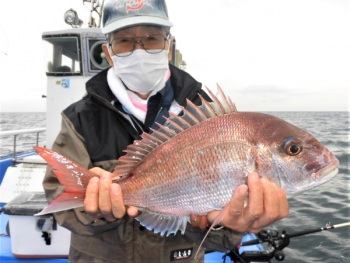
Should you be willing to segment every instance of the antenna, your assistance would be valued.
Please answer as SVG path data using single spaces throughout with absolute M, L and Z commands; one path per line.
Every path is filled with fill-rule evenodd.
M 101 26 L 102 11 L 104 6 L 104 0 L 102 0 L 102 2 L 100 5 L 100 0 L 83 0 L 83 3 L 87 2 L 92 4 L 91 5 L 90 10 L 90 14 L 88 26 L 91 28 L 92 27 L 96 27 L 100 28 Z M 99 18 L 97 25 L 95 19 L 93 15 L 94 12 L 96 12 Z

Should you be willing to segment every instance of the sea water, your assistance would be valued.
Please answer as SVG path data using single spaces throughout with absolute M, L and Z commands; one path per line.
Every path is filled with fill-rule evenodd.
M 25 113 L 0 112 L 0 131 L 20 130 L 25 129 L 46 128 L 46 112 L 23 112 Z M 33 146 L 36 146 L 37 137 L 37 133 L 30 133 L 28 134 L 21 134 L 16 137 L 16 152 L 19 153 L 31 150 L 33 150 Z M 14 142 L 14 136 L 10 135 L 12 136 L 0 137 L 0 157 L 8 156 L 13 154 Z M 39 146 L 45 146 L 45 132 L 39 134 Z
M 269 113 L 281 118 L 311 133 L 322 143 L 335 154 L 340 163 L 339 168 L 339 172 L 335 178 L 327 183 L 303 193 L 289 200 L 290 208 L 290 213 L 288 217 L 279 221 L 275 226 L 280 231 L 285 230 L 289 233 L 312 228 L 325 226 L 329 222 L 332 224 L 338 224 L 350 221 L 350 112 L 271 112 Z M 296 262 L 309 262 L 332 263 L 344 262 L 350 263 L 350 227 L 344 227 L 342 228 L 320 232 L 304 236 L 292 238 L 289 246 L 284 250 L 286 258 L 283 262 L 289 263 Z
M 329 222 L 334 225 L 350 221 L 350 112 L 268 112 L 268 114 L 274 115 L 308 131 L 312 134 L 336 155 L 340 162 L 339 173 L 332 181 L 303 193 L 289 200 L 290 208 L 290 213 L 288 217 L 279 221 L 274 225 L 280 232 L 284 230 L 288 233 L 324 226 Z M 350 262 L 350 227 L 345 227 L 328 231 L 324 231 L 304 236 L 292 238 L 289 246 L 284 249 L 286 263 L 307 262 L 333 263 Z M 24 129 L 45 127 L 45 113 L 0 113 L 0 130 Z M 25 151 L 32 148 L 36 141 L 36 133 L 27 135 L 21 135 L 17 138 L 19 151 Z M 0 156 L 11 155 L 13 146 L 13 136 L 0 138 Z M 39 145 L 45 145 L 45 133 L 39 137 Z

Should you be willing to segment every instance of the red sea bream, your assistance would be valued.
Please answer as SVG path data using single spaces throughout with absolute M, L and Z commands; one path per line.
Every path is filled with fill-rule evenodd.
M 136 141 L 125 150 L 127 154 L 119 159 L 122 164 L 115 168 L 115 179 L 121 186 L 125 205 L 137 206 L 143 213 L 136 218 L 143 225 L 154 232 L 169 235 L 178 231 L 184 232 L 190 214 L 205 214 L 213 210 L 222 210 L 231 198 L 236 187 L 246 183 L 246 176 L 253 171 L 257 171 L 259 175 L 275 182 L 289 195 L 304 191 L 327 182 L 337 174 L 338 161 L 335 156 L 310 134 L 287 122 L 269 115 L 251 112 L 237 112 L 235 106 L 222 92 L 219 87 L 217 97 L 211 93 L 214 102 L 208 102 L 202 98 L 202 105 L 198 107 L 188 101 L 181 117 L 171 114 L 166 123 L 150 134 L 143 133 L 141 141 Z M 62 185 L 66 186 L 65 191 L 39 214 L 51 213 L 83 206 L 86 186 L 91 178 L 96 175 L 77 164 L 58 154 L 47 149 L 36 147 L 37 151 L 50 165 Z

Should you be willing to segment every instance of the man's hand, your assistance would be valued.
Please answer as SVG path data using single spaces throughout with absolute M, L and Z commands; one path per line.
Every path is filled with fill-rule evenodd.
M 235 191 L 233 197 L 228 205 L 229 206 L 223 218 L 220 222 L 220 225 L 230 228 L 236 231 L 244 233 L 245 232 L 258 233 L 265 227 L 272 224 L 274 222 L 287 216 L 289 212 L 289 206 L 287 201 L 285 192 L 279 187 L 265 178 L 259 178 L 258 174 L 254 172 L 248 176 L 248 186 L 244 185 L 239 186 Z M 213 211 L 208 214 L 208 221 L 212 223 L 220 212 L 221 211 Z M 247 206 L 244 207 L 245 200 L 248 195 L 248 188 L 249 190 L 249 197 Z
M 287 216 L 289 209 L 287 200 L 284 191 L 273 183 L 264 178 L 260 179 L 256 173 L 253 173 L 248 176 L 248 186 L 244 185 L 240 186 L 235 190 L 234 195 L 229 204 L 229 207 L 220 224 L 239 232 L 248 232 L 257 233 L 267 226 L 278 220 Z M 92 178 L 88 185 L 84 202 L 84 207 L 87 214 L 93 219 L 99 219 L 103 217 L 107 220 L 112 222 L 128 213 L 129 216 L 134 217 L 139 213 L 136 207 L 130 207 L 126 208 L 123 202 L 122 194 L 120 186 L 116 183 L 112 183 L 112 174 L 100 168 L 95 167 L 91 169 L 98 177 Z M 191 215 L 191 223 L 195 226 L 202 228 L 206 227 L 208 221 L 213 222 L 220 211 L 212 211 L 207 216 Z M 244 208 L 244 201 L 248 194 L 248 188 L 249 186 L 249 196 L 248 205 Z
M 206 229 L 207 227 L 208 222 L 207 215 L 197 215 L 192 214 L 190 217 L 191 225 L 195 227 L 199 227 L 201 229 Z
M 84 207 L 86 212 L 92 219 L 96 219 L 105 218 L 106 220 L 111 222 L 116 220 L 118 218 L 122 218 L 125 214 L 127 212 L 129 216 L 133 217 L 138 214 L 138 209 L 135 207 L 130 207 L 126 208 L 123 202 L 122 194 L 121 190 L 120 185 L 116 183 L 112 183 L 112 174 L 100 168 L 96 167 L 90 170 L 98 176 L 91 179 L 87 187 L 86 194 L 84 202 Z

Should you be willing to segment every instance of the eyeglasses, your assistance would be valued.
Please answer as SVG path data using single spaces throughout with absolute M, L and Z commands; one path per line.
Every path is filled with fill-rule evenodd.
M 147 35 L 140 37 L 132 38 L 131 37 L 117 38 L 113 39 L 109 44 L 113 53 L 117 56 L 122 57 L 128 56 L 132 54 L 135 48 L 136 43 L 140 43 L 143 49 L 147 52 L 153 54 L 159 53 L 164 50 L 165 46 L 165 42 L 169 40 L 170 34 L 166 37 L 160 34 L 154 34 L 152 35 Z M 137 41 L 136 38 L 140 38 Z

